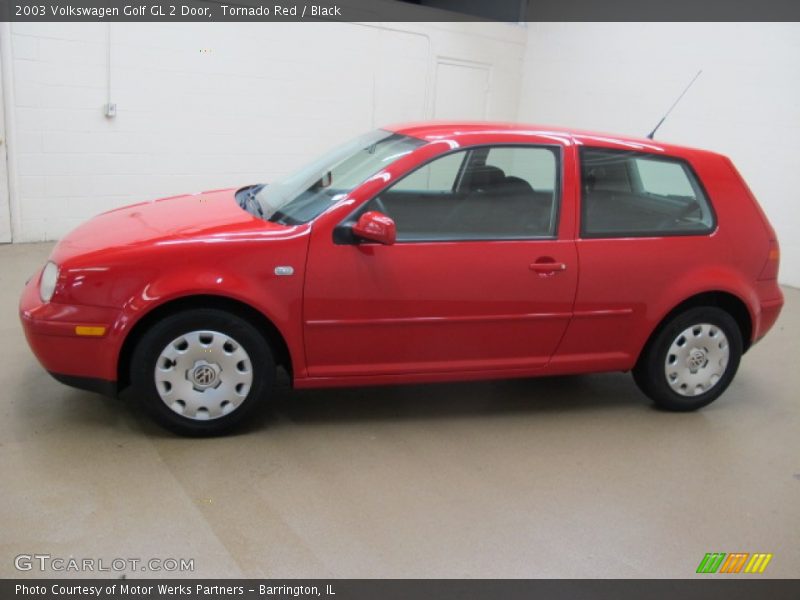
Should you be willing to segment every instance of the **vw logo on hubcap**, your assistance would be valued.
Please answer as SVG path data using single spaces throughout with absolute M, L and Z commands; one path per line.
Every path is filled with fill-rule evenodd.
M 704 367 L 707 362 L 706 353 L 702 350 L 697 348 L 693 348 L 690 352 L 687 361 L 689 368 L 693 370 L 696 370 L 702 367 Z
M 205 389 L 213 386 L 217 380 L 217 372 L 212 365 L 206 364 L 202 364 L 195 367 L 192 371 L 190 377 L 194 385 L 198 388 Z

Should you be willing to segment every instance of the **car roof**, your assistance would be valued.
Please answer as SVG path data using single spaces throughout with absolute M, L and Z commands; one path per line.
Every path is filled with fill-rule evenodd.
M 717 154 L 705 150 L 672 144 L 641 137 L 591 131 L 546 125 L 526 124 L 510 122 L 470 121 L 427 121 L 396 124 L 384 128 L 388 130 L 432 142 L 445 138 L 457 140 L 461 137 L 466 145 L 478 143 L 491 143 L 493 137 L 499 141 L 519 136 L 521 143 L 532 136 L 553 137 L 567 137 L 576 142 L 589 145 L 598 145 L 604 147 L 682 155 L 693 153 Z

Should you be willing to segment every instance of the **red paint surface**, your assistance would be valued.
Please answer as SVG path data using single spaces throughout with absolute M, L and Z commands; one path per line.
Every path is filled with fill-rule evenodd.
M 457 380 L 631 369 L 654 327 L 678 304 L 702 292 L 727 292 L 744 302 L 754 325 L 750 342 L 760 339 L 776 321 L 783 299 L 775 278 L 761 280 L 775 234 L 732 163 L 718 154 L 641 139 L 508 124 L 449 124 L 403 125 L 392 129 L 430 142 L 386 167 L 309 224 L 292 227 L 268 223 L 242 210 L 234 200 L 234 189 L 168 198 L 107 212 L 78 227 L 57 245 L 51 257 L 61 268 L 53 301 L 43 304 L 38 295 L 39 274 L 32 278 L 21 297 L 20 310 L 25 333 L 36 356 L 48 370 L 62 374 L 116 381 L 122 345 L 135 324 L 152 310 L 173 300 L 198 295 L 223 296 L 249 305 L 272 322 L 289 349 L 295 386 L 303 387 Z M 440 242 L 340 245 L 332 243 L 332 229 L 381 190 L 428 158 L 456 147 L 507 143 L 556 144 L 562 151 L 563 181 L 557 240 Z M 643 151 L 686 159 L 703 182 L 717 216 L 717 230 L 707 235 L 580 240 L 580 186 L 576 144 Z M 108 333 L 99 339 L 73 336 L 76 325 L 106 325 Z M 293 266 L 293 276 L 275 276 L 276 266 Z

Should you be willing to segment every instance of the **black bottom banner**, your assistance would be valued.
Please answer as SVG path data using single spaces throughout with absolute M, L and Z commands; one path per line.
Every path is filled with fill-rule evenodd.
M 0 595 L 1 599 L 74 600 L 91 598 L 105 600 L 173 600 L 178 599 L 193 600 L 289 598 L 325 598 L 329 600 L 417 599 L 456 600 L 483 599 L 526 599 L 536 598 L 573 600 L 594 599 L 623 600 L 629 598 L 643 600 L 664 598 L 685 600 L 715 598 L 735 599 L 766 598 L 777 600 L 800 598 L 800 580 L 714 579 L 697 579 L 688 580 L 542 580 L 460 580 L 452 579 L 422 580 L 406 579 L 384 580 L 351 580 L 343 579 L 321 580 L 226 580 L 123 580 L 86 579 L 0 580 Z

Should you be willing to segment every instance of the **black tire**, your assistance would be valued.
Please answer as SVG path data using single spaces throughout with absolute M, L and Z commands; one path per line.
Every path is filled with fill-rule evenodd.
M 645 347 L 633 371 L 633 377 L 638 387 L 661 408 L 673 411 L 692 411 L 709 404 L 724 392 L 732 380 L 739 366 L 743 348 L 742 335 L 737 323 L 729 313 L 717 307 L 704 306 L 689 309 L 675 316 L 661 326 Z M 671 385 L 665 370 L 668 354 L 674 342 L 678 342 L 681 335 L 685 330 L 701 324 L 709 324 L 719 329 L 727 339 L 728 356 L 726 367 L 714 384 L 704 392 L 693 395 L 684 395 L 676 391 Z M 708 339 L 704 343 L 711 343 Z
M 216 309 L 192 309 L 169 316 L 161 320 L 146 332 L 139 341 L 133 353 L 131 363 L 131 383 L 135 396 L 142 401 L 146 409 L 159 424 L 173 432 L 189 436 L 209 436 L 227 433 L 247 419 L 265 400 L 273 385 L 276 369 L 273 355 L 266 340 L 249 322 L 231 313 Z M 190 418 L 177 413 L 162 399 L 158 389 L 155 374 L 156 365 L 162 352 L 178 337 L 199 331 L 212 331 L 231 337 L 246 354 L 250 362 L 249 372 L 251 379 L 249 390 L 242 401 L 245 389 L 235 388 L 242 394 L 234 400 L 240 404 L 226 414 L 205 420 Z M 224 375 L 221 371 L 218 379 L 223 380 Z M 186 370 L 186 378 L 191 377 Z

